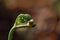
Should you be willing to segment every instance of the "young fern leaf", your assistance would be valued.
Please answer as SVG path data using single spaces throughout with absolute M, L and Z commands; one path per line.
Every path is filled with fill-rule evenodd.
M 34 25 L 33 22 L 33 20 L 29 14 L 19 14 L 18 17 L 17 17 L 15 22 L 13 26 L 10 30 L 8 36 L 8 40 L 12 40 L 14 31 L 18 28 L 31 27 Z

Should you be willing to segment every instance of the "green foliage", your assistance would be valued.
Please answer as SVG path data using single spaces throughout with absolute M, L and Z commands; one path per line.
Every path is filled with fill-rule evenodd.
M 57 0 L 54 5 L 55 8 L 59 11 L 60 11 L 60 0 Z
M 31 27 L 35 24 L 33 24 L 33 20 L 29 14 L 19 14 L 18 17 L 17 17 L 15 22 L 13 26 L 10 30 L 8 36 L 8 40 L 12 40 L 13 34 L 16 29 L 19 28 L 30 27 Z M 19 24 L 19 26 L 17 28 L 17 24 Z M 26 22 L 26 23 L 25 24 L 25 22 Z M 23 23 L 23 24 L 22 25 L 22 23 Z
M 16 23 L 19 24 L 20 23 L 24 23 L 30 20 L 31 18 L 32 17 L 28 14 L 22 14 L 18 15 L 18 16 L 16 20 Z

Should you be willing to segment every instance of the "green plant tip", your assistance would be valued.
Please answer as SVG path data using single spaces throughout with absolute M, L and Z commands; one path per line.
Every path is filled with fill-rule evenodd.
M 24 23 L 30 20 L 31 18 L 32 17 L 28 14 L 22 14 L 18 15 L 16 22 L 18 25 L 20 23 Z

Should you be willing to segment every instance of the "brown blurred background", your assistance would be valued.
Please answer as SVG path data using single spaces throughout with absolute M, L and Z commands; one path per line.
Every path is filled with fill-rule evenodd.
M 14 22 L 18 14 L 19 14 L 21 13 L 24 12 L 24 13 L 31 13 L 29 11 L 33 4 L 36 3 L 32 1 L 30 4 L 29 1 L 24 2 L 25 0 L 18 0 L 19 2 L 18 2 L 18 6 L 16 2 L 16 0 L 12 0 L 9 4 L 7 1 L 5 5 L 5 0 L 2 0 L 0 1 L 0 40 L 7 40 L 7 37 L 8 37 L 8 33 L 10 29 L 13 26 Z M 56 0 L 54 0 L 52 1 L 52 0 L 46 0 L 44 1 L 44 0 L 38 0 L 36 2 L 38 5 L 41 4 L 41 6 L 45 6 L 45 5 L 48 5 L 51 6 L 52 3 L 54 3 Z M 60 38 L 60 35 L 59 34 L 57 34 L 59 38 Z M 57 39 L 60 40 L 60 39 Z M 22 1 L 20 2 L 20 1 Z M 22 2 L 22 4 L 21 3 Z M 13 2 L 14 1 L 14 2 Z M 36 4 L 35 4 L 36 5 Z M 22 5 L 22 6 L 21 6 Z M 33 15 L 33 14 L 32 14 Z

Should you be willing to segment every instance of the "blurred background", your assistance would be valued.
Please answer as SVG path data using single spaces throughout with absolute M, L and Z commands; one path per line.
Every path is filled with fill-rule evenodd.
M 14 22 L 18 14 L 22 13 L 23 11 L 24 13 L 31 13 L 29 11 L 32 8 L 32 6 L 36 5 L 37 4 L 39 5 L 40 4 L 41 6 L 45 6 L 46 5 L 52 6 L 54 2 L 56 2 L 57 0 L 35 0 L 35 1 L 34 0 L 0 0 L 0 40 L 7 40 L 8 33 L 10 29 L 13 26 Z M 32 15 L 33 15 L 33 14 Z M 59 35 L 60 36 L 60 35 Z M 60 38 L 60 37 L 59 38 Z

